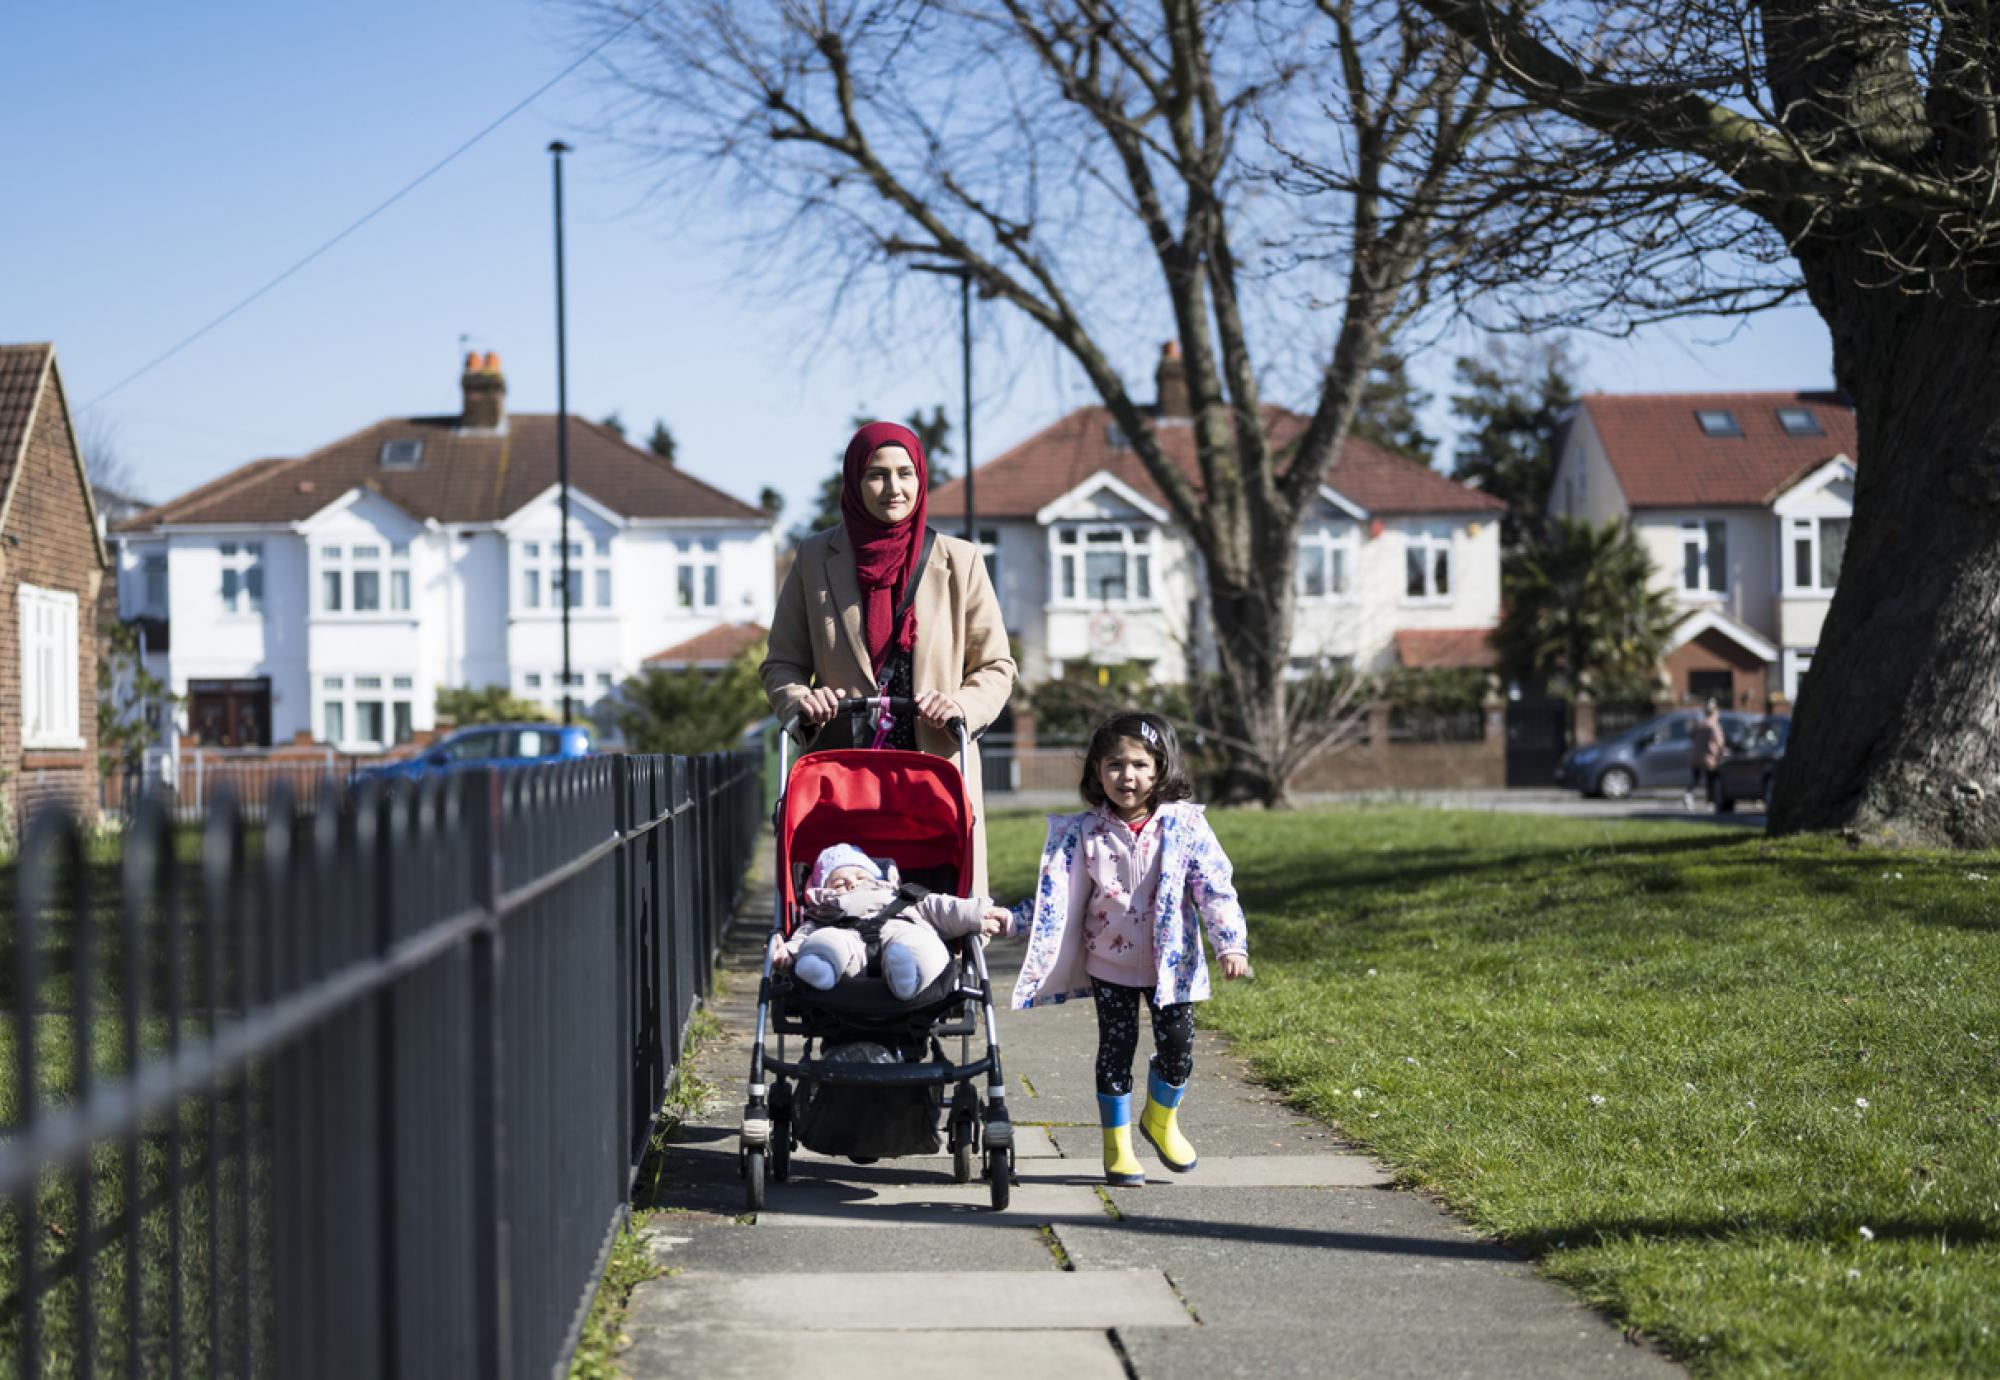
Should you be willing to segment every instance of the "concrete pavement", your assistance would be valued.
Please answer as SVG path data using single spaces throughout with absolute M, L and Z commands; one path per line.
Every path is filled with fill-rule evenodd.
M 716 1092 L 672 1138 L 647 1240 L 668 1274 L 634 1291 L 621 1363 L 631 1376 L 772 1377 L 788 1361 L 816 1380 L 853 1376 L 1015 1377 L 1032 1370 L 1069 1379 L 1211 1380 L 1234 1376 L 1471 1377 L 1664 1377 L 1682 1373 L 1503 1249 L 1479 1238 L 1420 1196 L 1390 1187 L 1381 1169 L 1253 1082 L 1217 1036 L 1203 1030 L 1183 1122 L 1202 1157 L 1194 1173 L 1174 1177 L 1143 1147 L 1149 1182 L 1142 1188 L 1102 1188 L 1091 1064 L 1095 1026 L 1088 1002 L 1000 1016 L 1020 1179 L 1007 1212 L 991 1212 L 984 1183 L 953 1184 L 946 1156 L 863 1165 L 801 1153 L 758 1217 L 746 1217 L 735 1152 L 755 991 L 753 969 L 770 906 L 768 883 L 753 889 L 730 943 L 726 992 L 714 1005 L 728 1033 L 701 1050 L 694 1069 Z M 1003 942 L 989 950 L 1001 994 L 1010 989 L 1021 947 Z

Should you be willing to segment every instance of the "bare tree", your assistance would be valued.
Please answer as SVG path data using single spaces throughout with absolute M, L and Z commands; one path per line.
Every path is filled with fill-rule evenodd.
M 1647 234 L 1606 234 L 1574 251 L 1598 265 L 1603 310 L 1614 316 L 1651 296 L 1651 309 L 1697 309 L 1722 289 L 1804 292 L 1832 332 L 1835 380 L 1856 406 L 1860 455 L 1852 530 L 1774 803 L 1775 829 L 1844 828 L 1885 840 L 1991 848 L 2000 838 L 2000 387 L 2000 103 L 2000 21 L 1983 2 L 1704 0 L 1673 6 L 1590 3 L 1533 9 L 1485 0 L 1418 0 L 1496 61 L 1511 91 L 1568 119 L 1568 132 L 1551 135 L 1585 167 L 1622 166 L 1628 182 L 1656 187 Z M 1700 229 L 1692 247 L 1665 232 L 1678 221 Z
M 1075 361 L 1158 486 L 1203 560 L 1220 669 L 1236 691 L 1220 707 L 1228 740 L 1243 745 L 1238 791 L 1272 804 L 1328 734 L 1290 699 L 1283 673 L 1293 636 L 1295 539 L 1384 346 L 1455 294 L 1451 285 L 1523 212 L 1496 177 L 1510 166 L 1498 129 L 1525 116 L 1496 108 L 1474 47 L 1402 6 L 1365 0 L 1290 3 L 1070 0 L 913 4 L 776 0 L 674 7 L 639 21 L 639 46 L 613 50 L 625 103 L 613 123 L 659 159 L 660 181 L 683 196 L 696 179 L 726 174 L 733 206 L 778 211 L 757 263 L 791 287 L 824 280 L 835 302 L 893 287 L 910 255 L 968 268 L 983 295 L 1004 303 Z M 1180 342 L 1191 417 L 1170 422 L 1132 393 L 1117 361 L 1165 321 Z M 1160 435 L 1177 423 L 1193 433 L 1193 472 L 1172 463 Z M 624 24 L 638 7 L 584 3 L 597 19 Z M 1266 405 L 1275 381 L 1304 417 Z
M 78 443 L 83 455 L 85 471 L 92 488 L 119 497 L 131 497 L 133 488 L 133 471 L 124 453 L 118 424 L 100 410 L 83 413 L 78 426 Z

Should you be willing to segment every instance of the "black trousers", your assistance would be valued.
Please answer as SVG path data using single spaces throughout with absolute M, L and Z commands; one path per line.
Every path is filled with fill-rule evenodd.
M 1158 1073 L 1168 1083 L 1178 1085 L 1187 1082 L 1193 1067 L 1193 1003 L 1157 1004 L 1156 989 L 1121 986 L 1092 977 L 1091 983 L 1099 1030 L 1096 1076 L 1097 1092 L 1107 1095 L 1129 1094 L 1134 1087 L 1133 1066 L 1139 1035 L 1139 1003 L 1142 995 L 1150 1011 Z

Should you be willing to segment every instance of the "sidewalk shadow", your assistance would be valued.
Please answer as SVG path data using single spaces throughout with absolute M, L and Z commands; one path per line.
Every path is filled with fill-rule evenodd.
M 801 1230 L 839 1229 L 841 1220 L 827 1218 L 827 1208 L 854 1207 L 854 1227 L 944 1227 L 1006 1230 L 1084 1228 L 1179 1240 L 1195 1237 L 1237 1243 L 1365 1252 L 1390 1256 L 1473 1262 L 1520 1263 L 1527 1257 L 1503 1245 L 1467 1237 L 1425 1237 L 1164 1216 L 995 1212 L 978 1204 L 976 1184 L 969 1188 L 951 1184 L 948 1173 L 885 1161 L 876 1166 L 826 1165 L 839 1171 L 840 1179 L 817 1178 L 767 1186 L 766 1209 L 774 1215 L 787 1212 L 787 1195 L 799 1195 L 798 1206 L 814 1210 L 828 1225 L 801 1226 Z M 678 1143 L 669 1148 L 673 1161 L 672 1180 L 653 1201 L 635 1201 L 633 1207 L 736 1218 L 745 1209 L 734 1149 L 714 1150 Z M 872 1183 L 926 1187 L 934 1183 L 942 1192 L 966 1195 L 933 1203 L 868 1206 L 874 1196 Z M 1392 1192 L 1387 1189 L 1354 1189 L 1358 1193 Z

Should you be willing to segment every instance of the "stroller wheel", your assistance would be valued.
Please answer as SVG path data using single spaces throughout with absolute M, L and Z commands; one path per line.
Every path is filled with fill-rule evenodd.
M 747 1210 L 754 1213 L 762 1211 L 765 1204 L 765 1151 L 760 1148 L 743 1151 L 742 1164 L 745 1181 L 745 1194 Z
M 973 1146 L 967 1141 L 961 1141 L 953 1150 L 953 1178 L 956 1183 L 965 1184 L 972 1178 L 974 1155 Z
M 985 1156 L 985 1175 L 989 1184 L 992 1208 L 996 1211 L 1006 1210 L 1011 1197 L 1012 1167 L 1012 1147 L 988 1147 Z
M 773 1115 L 772 1138 L 768 1150 L 771 1178 L 778 1182 L 787 1182 L 789 1178 L 790 1153 L 792 1146 L 790 1116 L 782 1111 Z

